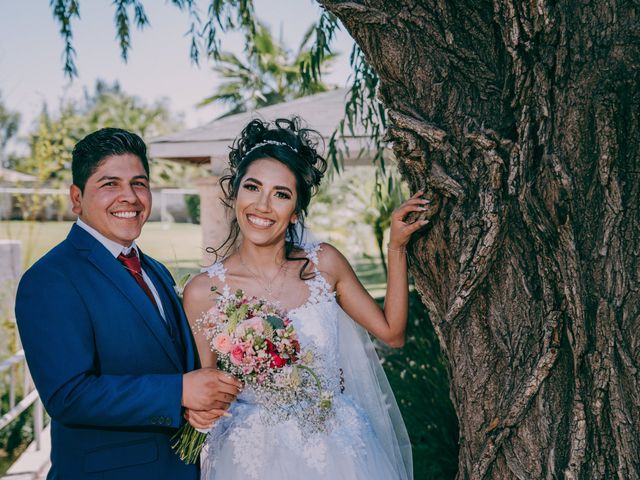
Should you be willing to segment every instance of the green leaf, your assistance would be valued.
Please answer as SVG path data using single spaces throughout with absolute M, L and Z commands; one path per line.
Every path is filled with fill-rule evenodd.
M 280 329 L 284 328 L 284 323 L 282 319 L 278 317 L 271 315 L 269 315 L 265 320 L 272 328 L 276 329 Z

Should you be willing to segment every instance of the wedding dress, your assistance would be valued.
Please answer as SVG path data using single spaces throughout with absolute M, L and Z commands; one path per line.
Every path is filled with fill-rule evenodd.
M 324 479 L 365 480 L 412 480 L 410 443 L 392 393 L 366 333 L 341 310 L 329 285 L 318 270 L 318 252 L 321 247 L 317 243 L 304 246 L 307 256 L 314 264 L 316 276 L 306 282 L 311 294 L 303 305 L 289 311 L 288 315 L 297 331 L 302 349 L 311 348 L 319 362 L 312 367 L 333 393 L 333 414 L 323 431 L 308 432 L 293 418 L 276 423 L 265 421 L 265 413 L 252 399 L 252 391 L 246 387 L 229 409 L 232 416 L 219 418 L 210 432 L 201 460 L 203 480 L 291 480 L 295 479 L 316 480 Z M 231 294 L 225 283 L 225 269 L 221 261 L 203 270 L 211 277 L 217 277 L 224 285 L 223 294 Z

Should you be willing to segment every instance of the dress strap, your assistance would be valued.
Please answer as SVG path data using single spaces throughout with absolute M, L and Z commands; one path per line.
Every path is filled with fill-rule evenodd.
M 314 271 L 318 272 L 317 268 L 319 264 L 318 252 L 322 251 L 321 245 L 318 241 L 313 243 L 308 243 L 303 245 L 304 250 L 307 258 L 314 264 Z
M 323 249 L 319 242 L 304 244 L 303 248 L 306 254 L 306 257 L 310 260 L 314 267 L 313 272 L 314 274 L 312 278 L 305 280 L 310 290 L 310 303 L 320 303 L 334 298 L 336 294 L 332 290 L 330 285 L 318 269 L 319 265 L 319 260 L 318 253 Z
M 209 266 L 201 268 L 201 272 L 207 274 L 209 278 L 217 278 L 221 282 L 223 286 L 222 293 L 225 297 L 230 295 L 230 289 L 226 282 L 225 277 L 227 271 L 222 261 L 216 261 L 215 263 Z
M 220 281 L 224 282 L 225 280 L 226 269 L 221 261 L 217 261 L 209 266 L 201 268 L 201 273 L 206 273 L 211 278 L 217 277 Z

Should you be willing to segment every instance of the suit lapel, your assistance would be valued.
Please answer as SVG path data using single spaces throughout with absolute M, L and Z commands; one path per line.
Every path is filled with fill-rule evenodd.
M 92 237 L 89 233 L 74 225 L 68 238 L 77 249 L 89 251 L 87 259 L 102 274 L 113 284 L 132 305 L 136 310 L 165 352 L 177 368 L 182 372 L 183 366 L 181 361 L 159 313 L 146 296 L 144 292 L 133 278 L 102 244 Z
M 141 253 L 144 269 L 154 280 L 158 280 L 156 284 L 165 310 L 165 314 L 170 311 L 175 321 L 174 326 L 177 330 L 182 342 L 185 352 L 185 367 L 187 371 L 193 370 L 195 363 L 195 355 L 194 344 L 191 331 L 183 309 L 181 301 L 173 287 L 171 280 L 163 270 L 158 267 L 156 261 L 151 261 Z

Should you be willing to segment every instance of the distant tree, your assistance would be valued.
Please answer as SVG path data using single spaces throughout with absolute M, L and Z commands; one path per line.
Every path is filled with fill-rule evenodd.
M 98 79 L 93 92 L 86 92 L 82 100 L 71 100 L 63 102 L 57 114 L 52 114 L 45 103 L 36 126 L 29 136 L 30 154 L 19 162 L 17 168 L 26 173 L 37 175 L 42 181 L 65 184 L 70 181 L 71 153 L 74 145 L 87 134 L 100 128 L 109 127 L 123 128 L 148 138 L 180 129 L 181 119 L 170 111 L 166 100 L 159 100 L 150 105 L 138 98 L 123 92 L 118 83 L 110 84 Z M 158 169 L 159 180 L 170 175 L 163 169 Z M 162 167 L 174 167 L 165 162 Z
M 182 123 L 181 117 L 171 112 L 166 98 L 159 99 L 150 104 L 145 103 L 138 97 L 123 92 L 118 82 L 111 85 L 101 80 L 97 80 L 93 94 L 85 94 L 85 105 L 81 105 L 81 111 L 86 117 L 89 123 L 89 131 L 105 127 L 117 127 L 126 129 L 136 133 L 145 138 L 149 138 L 171 132 L 180 128 Z
M 230 115 L 286 101 L 303 96 L 328 90 L 329 87 L 317 77 L 307 82 L 299 66 L 311 56 L 311 51 L 308 45 L 314 28 L 309 29 L 295 54 L 282 42 L 273 37 L 268 27 L 261 23 L 257 23 L 253 49 L 245 53 L 242 58 L 230 52 L 221 52 L 213 70 L 226 81 L 219 86 L 214 94 L 201 101 L 199 106 L 217 103 L 226 105 L 231 109 L 222 116 Z M 333 55 L 325 56 L 322 63 L 322 69 L 333 59 Z
M 0 166 L 4 167 L 8 167 L 5 155 L 5 149 L 9 141 L 17 135 L 20 123 L 20 114 L 7 108 L 2 98 L 2 94 L 0 91 Z
M 56 184 L 61 184 L 68 181 L 71 177 L 71 152 L 76 142 L 89 132 L 88 125 L 84 120 L 73 103 L 68 103 L 62 106 L 57 116 L 52 116 L 47 105 L 43 105 L 36 127 L 29 135 L 30 155 L 26 156 L 16 167 L 23 172 L 37 176 L 41 182 L 51 181 Z

